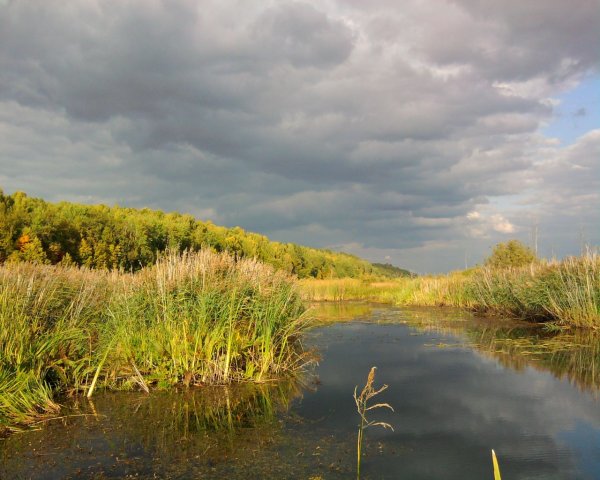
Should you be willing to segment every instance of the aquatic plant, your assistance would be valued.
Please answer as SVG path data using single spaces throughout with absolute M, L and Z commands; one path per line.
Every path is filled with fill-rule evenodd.
M 491 451 L 493 464 L 494 478 L 494 480 L 501 480 L 501 476 L 498 461 L 494 450 L 492 449 Z
M 366 384 L 358 395 L 357 392 L 358 386 L 355 387 L 353 398 L 355 402 L 360 419 L 357 437 L 357 479 L 360 479 L 360 471 L 364 430 L 371 426 L 380 426 L 384 428 L 393 430 L 393 428 L 389 423 L 367 419 L 367 412 L 381 408 L 387 408 L 393 411 L 393 408 L 387 403 L 377 403 L 369 406 L 370 400 L 388 388 L 385 384 L 377 390 L 374 385 L 376 367 L 372 367 L 368 375 Z
M 562 261 L 545 264 L 533 264 L 527 267 L 508 269 L 480 269 L 467 286 L 475 309 L 486 312 L 493 312 L 520 318 L 539 321 L 552 321 L 563 325 L 583 327 L 600 327 L 600 257 L 596 255 L 586 255 L 579 257 L 570 257 Z
M 396 279 L 384 282 L 370 282 L 353 279 L 305 280 L 300 283 L 304 299 L 317 301 L 366 300 L 402 305 L 425 306 L 449 306 L 465 308 L 484 313 L 498 314 L 527 320 L 553 322 L 557 325 L 596 328 L 600 327 L 600 257 L 594 253 L 578 257 L 570 257 L 560 262 L 540 262 L 517 268 L 484 267 L 443 275 Z
M 296 293 L 293 279 L 285 274 L 254 260 L 235 261 L 231 256 L 204 251 L 198 253 L 172 254 L 160 259 L 152 269 L 144 269 L 115 295 L 107 320 L 103 327 L 98 353 L 105 355 L 108 350 L 103 376 L 106 383 L 137 385 L 140 379 L 164 387 L 175 384 L 220 384 L 243 380 L 262 381 L 273 375 L 280 375 L 296 370 L 306 360 L 295 341 L 307 324 L 303 316 L 304 307 Z
M 91 331 L 88 327 L 102 320 L 102 303 L 109 298 L 111 273 L 101 274 L 73 268 L 57 268 L 43 265 L 21 264 L 7 264 L 0 267 L 0 424 L 26 423 L 38 415 L 55 412 L 58 407 L 53 399 L 53 391 L 80 388 L 89 371 L 91 359 L 90 352 Z
M 237 260 L 226 254 L 206 250 L 198 252 L 167 253 L 156 264 L 133 274 L 66 267 L 17 263 L 0 264 L 0 425 L 8 426 L 28 422 L 40 414 L 56 412 L 57 407 L 54 398 L 57 392 L 87 392 L 90 397 L 96 388 L 142 389 L 148 391 L 150 387 L 167 387 L 177 384 L 222 384 L 237 381 L 259 382 L 292 374 L 300 369 L 308 360 L 299 343 L 299 336 L 308 324 L 292 277 L 254 260 Z

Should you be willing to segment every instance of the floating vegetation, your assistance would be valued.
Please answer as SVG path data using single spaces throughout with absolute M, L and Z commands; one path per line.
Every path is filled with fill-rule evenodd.
M 592 329 L 557 329 L 549 330 L 538 324 L 494 317 L 480 317 L 458 310 L 444 310 L 442 314 L 436 314 L 436 310 L 414 307 L 407 307 L 398 309 L 395 315 L 383 315 L 390 322 L 400 322 L 415 328 L 418 332 L 429 331 L 457 337 L 461 341 L 450 343 L 441 340 L 436 343 L 428 342 L 425 346 L 436 348 L 472 348 L 499 361 L 503 365 L 518 370 L 528 367 L 550 372 L 558 378 L 564 378 L 582 390 L 594 392 L 600 389 L 600 332 Z
M 130 475 L 145 478 L 199 478 L 212 477 L 215 465 L 227 472 L 234 458 L 240 470 L 240 478 L 244 478 L 244 465 L 249 466 L 248 477 L 256 478 L 261 469 L 270 471 L 273 456 L 263 452 L 276 453 L 276 446 L 285 434 L 281 419 L 287 417 L 291 403 L 307 388 L 298 378 L 272 383 L 251 383 L 174 389 L 154 392 L 151 396 L 140 392 L 107 392 L 96 395 L 91 401 L 77 396 L 65 407 L 62 416 L 39 425 L 39 430 L 12 436 L 0 445 L 0 478 L 69 478 L 76 475 L 92 478 L 126 478 Z M 293 445 L 306 450 L 308 446 L 303 439 Z M 192 462 L 195 474 L 191 474 L 189 469 Z M 275 472 L 282 467 L 273 465 Z M 284 472 L 278 478 L 285 478 Z M 290 468 L 289 462 L 284 468 Z

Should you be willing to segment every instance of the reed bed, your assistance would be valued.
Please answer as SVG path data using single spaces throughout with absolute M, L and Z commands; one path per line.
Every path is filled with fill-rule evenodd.
M 537 321 L 548 321 L 565 326 L 600 328 L 600 256 L 592 254 L 579 257 L 570 257 L 560 262 L 540 262 L 518 268 L 496 268 L 484 267 L 445 275 L 398 279 L 386 282 L 371 282 L 354 279 L 306 280 L 301 283 L 302 294 L 306 300 L 319 301 L 364 300 L 402 305 L 425 306 L 449 306 L 465 308 L 485 313 L 499 314 L 522 319 Z
M 310 302 L 321 301 L 328 301 L 339 302 L 349 300 L 387 301 L 390 303 L 393 294 L 397 291 L 399 283 L 395 280 L 374 282 L 373 281 L 350 278 L 342 278 L 340 279 L 308 279 L 300 280 L 299 284 L 302 294 L 302 298 L 306 301 Z
M 110 297 L 111 274 L 68 268 L 59 268 L 42 265 L 22 264 L 7 264 L 0 267 L 0 424 L 5 426 L 17 423 L 27 423 L 41 414 L 55 413 L 59 407 L 53 400 L 53 391 L 79 387 L 84 382 L 92 361 L 91 353 L 92 329 L 85 328 L 101 321 L 103 305 Z
M 235 261 L 231 256 L 206 251 L 194 253 L 167 254 L 154 265 L 132 274 L 29 264 L 5 264 L 0 267 L 0 429 L 30 422 L 41 415 L 56 413 L 56 393 L 86 393 L 90 397 L 96 388 L 139 389 L 163 388 L 178 384 L 224 384 L 236 381 L 260 382 L 294 373 L 307 361 L 298 338 L 307 325 L 303 305 L 292 277 L 254 260 Z
M 467 286 L 467 296 L 476 310 L 498 313 L 518 318 L 539 321 L 549 321 L 565 326 L 600 328 L 600 257 L 596 255 L 586 255 L 579 257 L 570 257 L 560 262 L 533 264 L 527 267 L 515 269 L 481 269 Z
M 302 280 L 300 284 L 303 298 L 307 301 L 324 301 L 337 302 L 347 300 L 359 300 L 402 305 L 437 306 L 465 306 L 469 301 L 466 297 L 465 283 L 471 273 L 455 272 L 449 275 L 439 276 L 407 277 L 384 281 L 374 281 L 355 279 Z

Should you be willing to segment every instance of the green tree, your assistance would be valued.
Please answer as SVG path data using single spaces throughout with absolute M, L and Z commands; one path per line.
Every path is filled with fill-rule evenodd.
M 374 268 L 369 262 L 348 254 L 284 243 L 272 242 L 265 236 L 249 232 L 239 227 L 228 228 L 197 220 L 192 216 L 146 209 L 136 209 L 102 205 L 85 205 L 63 202 L 52 204 L 41 199 L 29 197 L 21 191 L 7 196 L 0 188 L 0 262 L 24 260 L 45 263 L 74 264 L 91 268 L 119 269 L 133 271 L 155 262 L 157 257 L 168 248 L 197 250 L 206 246 L 216 251 L 229 251 L 237 258 L 247 257 L 256 258 L 300 277 L 359 277 L 371 274 Z
M 537 259 L 533 251 L 528 247 L 518 240 L 513 239 L 502 243 L 498 243 L 493 249 L 492 253 L 485 261 L 485 265 L 490 267 L 497 268 L 518 267 L 528 265 L 538 260 Z

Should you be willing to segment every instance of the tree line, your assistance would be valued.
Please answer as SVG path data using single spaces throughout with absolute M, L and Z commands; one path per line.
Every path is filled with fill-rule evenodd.
M 200 221 L 188 214 L 171 213 L 145 208 L 139 209 L 101 205 L 86 205 L 69 202 L 52 203 L 17 192 L 8 196 L 0 188 L 0 262 L 25 261 L 47 264 L 78 265 L 92 268 L 133 271 L 154 263 L 165 250 L 198 250 L 204 247 L 219 252 L 226 251 L 238 258 L 255 258 L 302 278 L 361 277 L 371 275 L 386 275 L 385 271 L 360 258 L 348 254 L 271 241 L 264 235 L 248 232 L 239 227 L 228 228 L 216 225 L 209 221 Z

